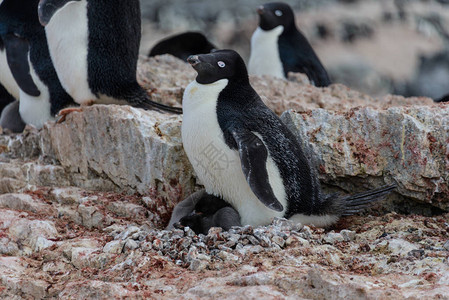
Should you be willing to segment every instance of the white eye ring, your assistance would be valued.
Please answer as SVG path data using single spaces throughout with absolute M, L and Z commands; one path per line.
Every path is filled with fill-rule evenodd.
M 279 17 L 283 15 L 283 12 L 280 10 L 276 10 L 275 13 L 275 15 Z
M 218 61 L 217 63 L 220 68 L 223 68 L 227 65 L 222 61 Z

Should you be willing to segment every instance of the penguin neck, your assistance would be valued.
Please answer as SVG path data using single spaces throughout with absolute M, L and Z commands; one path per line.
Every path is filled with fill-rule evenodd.
M 236 109 L 244 109 L 248 106 L 253 104 L 258 98 L 257 94 L 250 84 L 248 79 L 243 80 L 230 80 L 224 89 L 220 93 L 218 99 L 218 104 L 227 104 L 232 105 Z

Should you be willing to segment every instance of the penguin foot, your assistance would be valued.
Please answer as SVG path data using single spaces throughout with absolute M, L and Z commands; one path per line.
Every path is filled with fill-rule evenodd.
M 83 111 L 83 107 L 69 107 L 71 108 L 66 108 L 59 111 L 58 114 L 59 119 L 55 122 L 58 123 L 58 124 L 64 122 L 66 119 L 67 115 L 73 112 L 81 112 Z

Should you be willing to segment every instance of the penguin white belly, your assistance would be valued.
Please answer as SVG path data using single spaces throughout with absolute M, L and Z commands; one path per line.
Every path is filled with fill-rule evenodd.
M 69 2 L 57 11 L 45 28 L 47 38 L 51 57 L 59 79 L 63 87 L 70 96 L 79 104 L 89 104 L 88 102 L 96 99 L 89 86 L 88 79 L 88 65 L 87 61 L 88 49 L 88 34 L 87 0 Z
M 20 93 L 19 112 L 24 122 L 24 123 L 32 125 L 39 129 L 43 127 L 44 123 L 50 120 L 54 120 L 54 118 L 51 114 L 50 94 L 46 85 L 40 80 L 38 76 L 35 72 L 33 68 L 31 63 L 29 61 L 30 69 L 30 74 L 36 86 L 40 90 L 40 95 L 36 97 L 31 96 L 21 90 L 20 89 Z
M 265 31 L 258 27 L 251 37 L 251 51 L 248 66 L 248 73 L 251 75 L 268 75 L 280 78 L 285 78 L 283 66 L 280 57 L 278 43 L 278 39 L 283 31 L 283 26 L 279 26 L 269 31 Z
M 9 68 L 7 61 L 6 55 L 6 51 L 2 50 L 4 51 L 0 51 L 0 82 L 5 88 L 15 99 L 19 99 L 19 88 Z
M 216 108 L 219 94 L 226 86 L 229 80 L 223 79 L 214 83 L 205 85 L 199 84 L 195 81 L 186 88 L 183 100 L 183 111 L 182 138 L 185 151 L 196 172 L 198 177 L 204 185 L 208 193 L 220 196 L 238 211 L 243 225 L 249 224 L 254 226 L 270 224 L 272 217 L 283 217 L 287 208 L 286 193 L 277 167 L 269 156 L 267 166 L 270 184 L 276 197 L 284 207 L 284 211 L 277 212 L 266 207 L 255 195 L 247 182 L 241 166 L 238 150 L 231 150 L 225 143 L 222 132 L 218 122 Z

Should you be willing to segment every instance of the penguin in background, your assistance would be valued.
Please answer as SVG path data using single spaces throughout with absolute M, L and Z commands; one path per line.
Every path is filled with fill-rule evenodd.
M 183 33 L 170 36 L 158 42 L 150 51 L 148 55 L 150 57 L 158 55 L 166 54 L 170 54 L 186 62 L 188 57 L 195 54 L 203 54 L 211 52 L 212 50 L 217 48 L 201 33 L 197 32 L 188 31 Z
M 246 66 L 239 54 L 231 50 L 220 50 L 212 53 L 192 56 L 187 60 L 198 73 L 195 80 L 189 84 L 184 93 L 183 104 L 182 141 L 185 151 L 207 193 L 225 200 L 239 213 L 241 224 L 256 226 L 269 224 L 273 217 L 285 217 L 302 224 L 312 224 L 319 227 L 324 227 L 333 224 L 342 216 L 355 214 L 368 207 L 371 203 L 382 199 L 394 189 L 394 184 L 351 196 L 326 195 L 322 192 L 319 181 L 296 137 L 279 118 L 262 101 L 249 82 Z
M 19 88 L 9 68 L 7 61 L 5 46 L 0 35 L 0 114 L 0 125 L 3 129 L 7 129 L 15 133 L 22 132 L 25 126 L 25 124 L 22 119 L 19 112 L 19 103 L 17 99 L 19 98 Z
M 18 96 L 14 96 L 20 99 L 19 108 L 20 115 L 25 123 L 41 128 L 45 122 L 52 120 L 59 110 L 74 104 L 73 100 L 64 90 L 59 81 L 51 60 L 43 27 L 39 23 L 37 12 L 38 0 L 3 0 L 0 5 L 0 36 L 4 44 L 7 63 L 13 77 L 19 88 Z M 5 87 L 9 90 L 6 83 Z
M 136 73 L 141 34 L 140 0 L 41 0 L 38 9 L 39 19 L 45 30 L 52 60 L 62 85 L 79 105 L 90 105 L 94 103 L 104 103 L 126 104 L 145 109 L 156 109 L 176 113 L 182 113 L 181 108 L 167 106 L 150 100 L 146 92 L 137 82 Z M 65 110 L 59 114 L 69 114 L 71 110 Z
M 15 100 L 19 98 L 19 88 L 8 66 L 6 52 L 4 43 L 0 34 L 0 113 L 4 107 Z M 0 4 L 1 5 L 2 0 Z
M 288 72 L 298 72 L 306 74 L 312 84 L 318 87 L 325 87 L 331 84 L 328 74 L 306 38 L 296 27 L 294 12 L 288 4 L 280 2 L 275 2 L 262 5 L 257 10 L 259 17 L 259 26 L 252 35 L 251 44 L 251 50 L 248 69 L 250 75 L 270 75 L 276 77 L 283 78 L 287 77 Z

